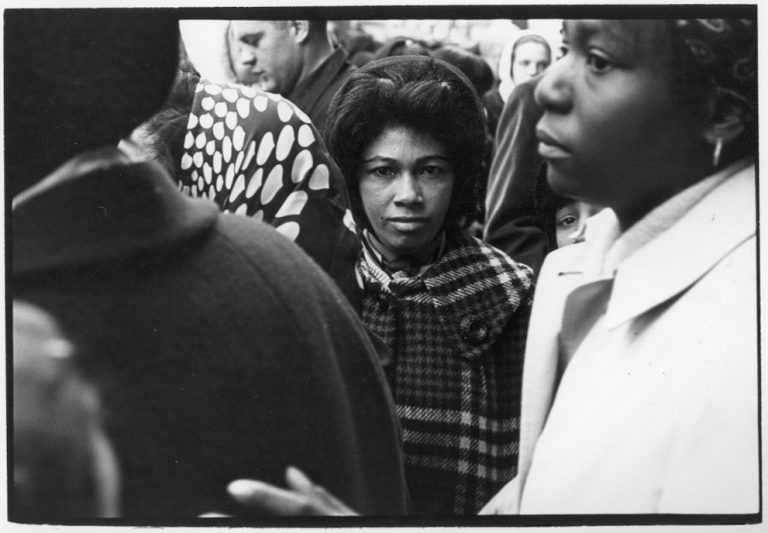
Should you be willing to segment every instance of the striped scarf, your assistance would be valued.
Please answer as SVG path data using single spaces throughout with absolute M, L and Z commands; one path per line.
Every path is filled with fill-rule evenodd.
M 414 512 L 422 514 L 475 514 L 490 497 L 516 474 L 519 433 L 520 391 L 525 338 L 532 293 L 532 276 L 529 268 L 518 264 L 497 249 L 458 232 L 448 232 L 445 252 L 432 266 L 411 277 L 392 278 L 366 246 L 357 268 L 364 282 L 363 320 L 370 330 L 382 338 L 391 350 L 393 361 L 387 371 L 403 429 L 406 475 Z

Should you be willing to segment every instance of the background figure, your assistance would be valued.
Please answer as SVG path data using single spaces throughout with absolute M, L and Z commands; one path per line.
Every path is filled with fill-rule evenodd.
M 206 511 L 228 512 L 227 482 L 246 473 L 278 482 L 289 463 L 305 468 L 372 514 L 403 513 L 406 509 L 398 428 L 385 378 L 364 328 L 331 280 L 296 246 L 267 226 L 245 217 L 220 215 L 218 207 L 208 200 L 183 196 L 160 164 L 134 160 L 113 146 L 163 105 L 177 69 L 177 21 L 162 13 L 148 17 L 143 11 L 10 10 L 5 13 L 6 93 L 6 178 L 13 197 L 12 270 L 14 295 L 50 312 L 78 348 L 77 364 L 102 395 L 107 433 L 119 458 L 122 481 L 122 516 L 141 524 L 155 520 L 190 520 Z M 48 143 L 40 151 L 32 132 Z
M 113 449 L 104 432 L 98 392 L 79 374 L 74 361 L 73 346 L 62 335 L 52 317 L 40 309 L 24 302 L 13 301 L 13 489 L 11 494 L 9 519 L 20 522 L 57 522 L 85 517 L 112 518 L 119 516 L 119 468 Z
M 393 360 L 388 375 L 403 429 L 407 481 L 414 513 L 437 515 L 474 513 L 515 471 L 521 365 L 531 289 L 530 271 L 496 250 L 464 233 L 474 213 L 474 185 L 483 172 L 485 125 L 481 104 L 469 80 L 457 69 L 438 59 L 420 56 L 400 56 L 373 61 L 352 74 L 331 103 L 327 133 L 328 147 L 347 181 L 363 245 L 358 271 L 364 285 L 363 321 L 392 350 Z
M 361 293 L 353 270 L 360 250 L 349 208 L 349 200 L 343 178 L 328 154 L 317 131 L 306 114 L 286 99 L 254 88 L 231 84 L 219 84 L 183 76 L 177 83 L 165 107 L 134 134 L 133 138 L 158 157 L 175 176 L 179 187 L 185 194 L 212 199 L 224 211 L 255 218 L 276 227 L 277 231 L 298 244 L 333 278 L 356 309 L 360 309 Z
M 374 53 L 372 59 L 380 59 L 390 57 L 408 55 L 416 55 L 427 56 L 431 55 L 430 49 L 426 43 L 420 40 L 403 36 L 399 36 L 388 40 L 379 47 Z
M 514 88 L 539 74 L 551 64 L 552 60 L 551 47 L 545 38 L 537 34 L 528 32 L 522 32 L 509 41 L 501 53 L 498 70 L 499 82 L 498 86 L 484 94 L 484 103 L 488 112 L 490 132 L 496 133 L 499 118 Z
M 474 53 L 454 45 L 443 45 L 430 52 L 432 56 L 447 62 L 451 64 L 463 72 L 471 82 L 477 93 L 481 95 L 490 90 L 494 82 L 493 72 L 487 62 L 480 56 Z
M 545 226 L 549 217 L 541 216 L 536 204 L 551 204 L 555 199 L 549 187 L 543 184 L 546 180 L 546 167 L 543 159 L 538 152 L 538 140 L 534 129 L 543 112 L 534 99 L 534 92 L 540 76 L 523 83 L 514 89 L 504 108 L 495 139 L 495 150 L 490 169 L 485 204 L 486 219 L 483 228 L 483 238 L 518 261 L 531 267 L 537 277 L 544 258 L 552 248 L 547 238 Z
M 326 21 L 313 20 L 265 21 L 232 20 L 227 35 L 229 58 L 238 83 L 257 87 L 264 91 L 280 94 L 292 102 L 308 115 L 313 123 L 322 130 L 330 100 L 353 68 L 347 60 L 347 54 L 341 46 L 334 47 L 329 37 Z
M 546 248 L 548 252 L 567 245 L 583 242 L 585 235 L 586 222 L 592 216 L 599 212 L 602 208 L 556 194 L 551 190 L 545 178 L 537 181 L 535 185 L 535 197 L 534 204 L 536 225 L 544 232 Z
M 563 202 L 555 212 L 553 218 L 556 247 L 561 247 L 585 241 L 584 240 L 584 234 L 587 220 L 600 211 L 599 207 L 592 206 L 586 202 L 573 201 L 563 198 Z
M 347 55 L 343 48 L 332 44 L 325 21 L 293 20 L 287 21 L 239 20 L 230 21 L 212 20 L 182 20 L 180 26 L 190 60 L 203 78 L 215 83 L 238 83 L 283 96 L 295 104 L 310 117 L 313 123 L 322 131 L 329 101 L 353 67 L 347 60 Z

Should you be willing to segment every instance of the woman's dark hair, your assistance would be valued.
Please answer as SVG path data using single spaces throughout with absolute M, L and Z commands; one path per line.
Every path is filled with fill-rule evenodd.
M 447 62 L 458 68 L 467 76 L 474 86 L 476 91 L 481 95 L 490 90 L 494 82 L 494 78 L 493 71 L 488 63 L 480 56 L 457 46 L 447 45 L 438 48 L 432 51 L 432 56 Z
M 712 100 L 716 103 L 715 113 L 735 112 L 739 115 L 744 126 L 744 131 L 726 150 L 727 158 L 733 160 L 755 153 L 757 146 L 757 96 L 756 51 L 757 41 L 756 20 L 747 19 L 679 19 L 663 21 L 664 41 L 671 53 L 675 98 L 683 108 L 693 113 L 708 113 Z
M 166 169 L 177 183 L 182 173 L 180 164 L 184 151 L 184 140 L 187 130 L 190 113 L 193 107 L 196 87 L 200 80 L 199 76 L 195 73 L 179 71 L 176 81 L 162 109 L 141 126 L 140 132 L 143 137 L 143 144 L 158 162 Z
M 370 227 L 363 208 L 359 190 L 358 176 L 363 151 L 389 126 L 405 126 L 429 135 L 442 144 L 452 159 L 455 177 L 451 201 L 444 225 L 463 228 L 470 224 L 476 201 L 475 185 L 483 174 L 483 157 L 486 134 L 485 118 L 479 98 L 470 81 L 455 67 L 438 59 L 421 56 L 400 56 L 373 61 L 353 72 L 334 97 L 330 105 L 325 130 L 327 147 L 343 173 L 351 198 L 353 213 L 359 225 Z

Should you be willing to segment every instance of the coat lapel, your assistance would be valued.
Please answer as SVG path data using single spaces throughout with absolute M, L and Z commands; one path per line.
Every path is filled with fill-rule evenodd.
M 754 167 L 750 166 L 726 180 L 698 203 L 670 228 L 625 260 L 617 271 L 613 294 L 607 310 L 605 324 L 609 328 L 613 328 L 640 315 L 680 294 L 692 285 L 735 248 L 755 234 L 756 222 Z M 693 240 L 689 236 L 696 235 L 701 237 Z
M 518 513 L 520 497 L 531 462 L 536 442 L 543 428 L 553 400 L 557 384 L 558 352 L 558 338 L 562 317 L 562 312 L 566 297 L 573 289 L 584 281 L 584 273 L 577 267 L 583 262 L 586 249 L 583 244 L 576 244 L 549 254 L 545 261 L 539 279 L 539 287 L 535 293 L 530 326 L 527 338 L 526 356 L 524 366 L 522 392 L 520 448 L 518 474 L 517 499 L 511 512 Z

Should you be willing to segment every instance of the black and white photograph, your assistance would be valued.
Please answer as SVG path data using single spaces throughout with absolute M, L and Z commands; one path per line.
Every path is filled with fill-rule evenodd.
M 763 14 L 757 3 L 652 3 L 620 4 L 263 2 L 7 2 L 3 9 L 6 466 L 5 526 L 20 532 L 88 526 L 128 528 L 519 528 L 523 530 L 762 530 L 764 522 L 761 326 L 760 196 L 758 173 L 758 30 Z

